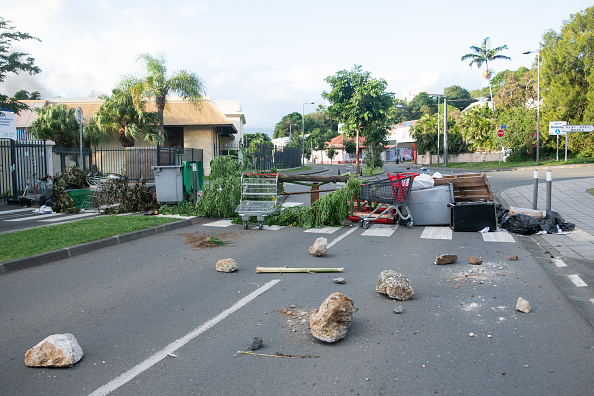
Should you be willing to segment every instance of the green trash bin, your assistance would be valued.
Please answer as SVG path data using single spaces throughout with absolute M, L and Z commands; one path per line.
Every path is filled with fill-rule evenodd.
M 196 163 L 197 175 L 197 191 L 202 191 L 203 185 L 203 172 L 202 161 L 183 161 L 183 172 L 184 190 L 189 196 L 193 196 L 193 167 Z

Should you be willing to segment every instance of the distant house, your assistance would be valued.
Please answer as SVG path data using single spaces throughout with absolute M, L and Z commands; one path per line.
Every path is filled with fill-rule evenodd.
M 412 161 L 416 160 L 416 140 L 411 135 L 410 128 L 416 124 L 417 120 L 407 121 L 391 126 L 390 131 L 387 137 L 388 144 L 385 151 L 383 161 L 394 161 L 398 158 L 399 160 Z
M 326 142 L 326 150 L 313 150 L 312 153 L 311 162 L 321 164 L 354 164 L 356 160 L 355 154 L 349 154 L 344 151 L 346 140 L 356 141 L 354 137 L 349 138 L 345 138 L 343 133 Z M 359 138 L 359 157 L 361 163 L 365 157 L 366 151 L 364 138 Z M 329 148 L 332 147 L 336 150 L 336 154 L 331 161 L 327 154 L 327 148 Z
M 164 146 L 203 149 L 203 166 L 205 175 L 210 174 L 210 161 L 232 148 L 237 149 L 243 139 L 243 127 L 246 122 L 244 114 L 238 101 L 224 101 L 214 102 L 208 97 L 203 97 L 202 106 L 198 108 L 187 101 L 176 97 L 169 97 L 164 114 L 164 123 L 167 136 Z M 69 108 L 81 107 L 83 114 L 83 125 L 87 125 L 102 102 L 99 98 L 68 99 L 62 98 L 54 98 L 45 100 L 22 101 L 30 106 L 32 110 L 22 111 L 17 117 L 17 133 L 22 140 L 32 139 L 27 129 L 36 118 L 34 109 L 50 105 L 64 103 Z M 121 147 L 117 136 L 113 136 L 108 141 L 100 143 L 102 147 Z M 135 146 L 154 146 L 154 144 L 146 141 L 138 141 Z M 147 110 L 156 111 L 155 103 L 150 101 L 147 105 Z

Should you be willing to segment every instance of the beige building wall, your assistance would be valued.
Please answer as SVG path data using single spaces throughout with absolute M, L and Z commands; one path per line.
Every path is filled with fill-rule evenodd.
M 219 137 L 216 133 L 213 132 L 212 127 L 204 126 L 184 126 L 184 147 L 188 147 L 199 148 L 203 150 L 203 169 L 204 175 L 210 175 L 210 162 L 214 157 L 214 142 L 216 142 Z

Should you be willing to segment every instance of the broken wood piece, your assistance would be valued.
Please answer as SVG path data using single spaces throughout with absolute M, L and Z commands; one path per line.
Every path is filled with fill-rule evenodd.
M 256 267 L 256 273 L 325 273 L 342 272 L 344 268 L 299 268 L 277 267 Z

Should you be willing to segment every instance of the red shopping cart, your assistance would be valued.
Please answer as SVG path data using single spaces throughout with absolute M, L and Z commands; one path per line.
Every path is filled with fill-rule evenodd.
M 406 176 L 401 178 L 393 180 L 382 180 L 361 184 L 361 190 L 360 199 L 370 202 L 376 202 L 380 204 L 370 213 L 364 216 L 359 216 L 359 225 L 367 229 L 370 225 L 370 223 L 378 220 L 384 216 L 388 216 L 394 218 L 397 216 L 399 221 L 404 223 L 407 227 L 412 228 L 413 224 L 413 219 L 408 208 L 408 199 L 412 183 L 413 176 Z M 403 215 L 400 208 L 405 207 L 407 215 Z

